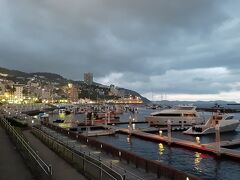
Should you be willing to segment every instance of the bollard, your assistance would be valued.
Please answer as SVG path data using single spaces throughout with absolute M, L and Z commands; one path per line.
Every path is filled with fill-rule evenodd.
M 119 151 L 119 159 L 121 162 L 121 151 Z
M 199 146 L 200 144 L 200 137 L 196 137 L 196 142 Z
M 162 136 L 162 132 L 163 134 L 162 130 L 159 130 L 159 134 L 161 138 Z

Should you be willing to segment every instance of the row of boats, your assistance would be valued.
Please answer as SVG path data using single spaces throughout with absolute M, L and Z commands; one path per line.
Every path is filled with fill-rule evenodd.
M 216 132 L 216 128 L 219 128 L 220 132 L 226 132 L 233 131 L 237 128 L 240 123 L 240 121 L 239 120 L 234 118 L 234 116 L 223 113 L 219 110 L 217 108 L 215 113 L 214 111 L 213 114 L 209 117 L 207 121 L 205 121 L 205 118 L 201 117 L 197 111 L 195 106 L 175 106 L 175 107 L 168 109 L 166 109 L 151 113 L 150 115 L 145 117 L 145 121 L 149 123 L 151 127 L 152 126 L 165 126 L 169 123 L 173 126 L 189 126 L 191 127 L 182 133 L 194 135 L 201 135 L 214 133 Z
M 219 127 L 220 132 L 226 132 L 233 131 L 237 128 L 240 123 L 240 121 L 232 115 L 223 113 L 218 109 L 210 115 L 208 119 L 203 116 L 196 110 L 196 106 L 188 105 L 179 105 L 171 108 L 167 107 L 163 109 L 156 111 L 145 117 L 145 122 L 148 122 L 150 126 L 167 126 L 170 122 L 171 126 L 183 127 L 182 128 L 190 127 L 182 133 L 194 135 L 201 135 L 215 133 L 217 128 Z M 88 108 L 82 109 L 77 109 L 78 112 L 85 113 L 86 117 L 84 122 L 80 122 L 79 125 L 108 124 L 114 124 L 120 122 L 119 114 L 123 113 L 127 108 L 122 109 L 118 108 L 119 109 L 114 108 L 110 109 L 110 107 L 101 107 L 100 109 Z M 76 112 L 70 109 L 64 109 L 62 108 L 57 111 L 60 113 L 68 114 Z M 138 112 L 133 108 L 128 108 L 128 111 L 134 114 L 134 113 Z

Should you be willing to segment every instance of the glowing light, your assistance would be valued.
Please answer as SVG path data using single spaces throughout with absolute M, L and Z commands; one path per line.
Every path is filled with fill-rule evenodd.
M 161 142 L 159 145 L 159 153 L 161 156 L 164 152 L 164 146 Z
M 163 134 L 162 130 L 159 130 L 159 135 L 162 136 L 162 132 Z
M 197 171 L 201 172 L 203 170 L 200 168 L 200 164 L 202 159 L 201 153 L 197 152 L 195 152 L 195 157 L 194 162 L 195 166 L 194 167 Z
M 196 143 L 199 144 L 200 144 L 200 137 L 196 137 Z

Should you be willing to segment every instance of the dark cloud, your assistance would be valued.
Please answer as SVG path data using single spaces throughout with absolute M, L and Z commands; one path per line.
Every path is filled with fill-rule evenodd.
M 115 1 L 109 0 L 93 0 L 89 1 L 81 0 L 52 0 L 36 1 L 28 0 L 16 1 L 0 0 L 0 60 L 2 66 L 31 72 L 38 71 L 49 71 L 58 73 L 68 78 L 83 79 L 83 73 L 90 71 L 94 73 L 96 80 L 103 80 L 114 83 L 106 77 L 114 77 L 117 85 L 130 87 L 141 92 L 146 93 L 153 89 L 157 92 L 163 91 L 177 93 L 216 93 L 231 89 L 230 85 L 225 87 L 215 76 L 208 82 L 209 77 L 193 76 L 185 81 L 181 74 L 177 73 L 178 77 L 177 83 L 172 82 L 174 74 L 169 73 L 178 71 L 183 73 L 189 70 L 222 67 L 228 70 L 236 72 L 239 67 L 238 61 L 240 54 L 236 47 L 239 47 L 240 24 L 238 11 L 233 1 L 228 2 L 216 0 L 170 0 L 130 0 Z M 169 82 L 162 82 L 161 77 L 167 78 Z M 110 75 L 114 74 L 122 74 L 118 78 Z M 235 80 L 234 76 L 226 75 L 226 80 L 230 77 Z M 189 85 L 202 84 L 197 88 Z M 151 78 L 162 83 L 151 81 Z M 214 84 L 216 80 L 218 85 Z

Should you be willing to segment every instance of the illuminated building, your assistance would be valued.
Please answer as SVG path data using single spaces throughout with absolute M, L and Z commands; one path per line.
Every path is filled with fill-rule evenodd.
M 20 100 L 24 99 L 23 98 L 23 86 L 25 85 L 19 84 L 15 84 L 14 87 L 15 89 L 14 94 L 14 98 Z
M 68 98 L 70 102 L 77 102 L 78 100 L 78 90 L 73 84 L 69 83 L 68 86 Z
M 5 85 L 4 84 L 0 82 L 0 95 L 4 95 L 5 91 Z
M 42 89 L 41 94 L 41 99 L 51 99 L 51 93 L 49 89 Z

